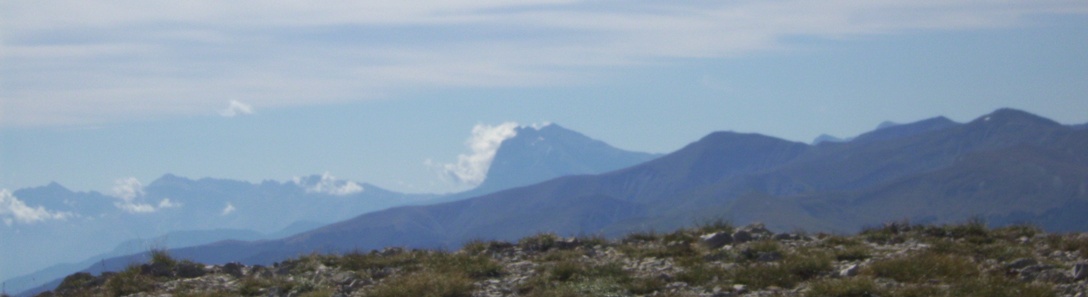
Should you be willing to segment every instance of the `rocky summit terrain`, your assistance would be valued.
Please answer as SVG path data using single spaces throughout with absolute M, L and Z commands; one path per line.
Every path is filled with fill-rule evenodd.
M 544 233 L 511 242 L 474 240 L 455 252 L 396 248 L 334 255 L 308 254 L 268 266 L 236 264 L 207 265 L 176 259 L 161 251 L 152 252 L 147 264 L 132 265 L 123 271 L 98 275 L 79 273 L 68 276 L 59 287 L 40 296 L 1088 296 L 1088 234 L 1047 234 L 1032 226 L 1012 226 L 992 229 L 977 220 L 955 225 L 917 225 L 893 223 L 871 228 L 852 236 L 798 233 L 772 233 L 759 224 L 737 227 L 719 221 L 664 234 L 643 232 L 612 240 L 591 236 L 566 238 Z

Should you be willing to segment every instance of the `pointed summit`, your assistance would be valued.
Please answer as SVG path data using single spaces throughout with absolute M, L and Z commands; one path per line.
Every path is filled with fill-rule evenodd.
M 991 126 L 1002 125 L 1033 126 L 1047 126 L 1045 127 L 1061 126 L 1061 124 L 1049 119 L 1030 113 L 1020 110 L 1008 108 L 1001 108 L 987 115 L 982 116 L 971 122 L 971 124 L 980 125 L 987 125 Z
M 18 197 L 25 199 L 46 199 L 60 197 L 68 197 L 76 194 L 69 189 L 54 181 L 47 185 L 38 187 L 28 188 L 16 190 L 13 194 Z
M 553 123 L 537 127 L 527 126 L 517 127 L 516 135 L 502 142 L 491 163 L 485 180 L 476 189 L 457 195 L 463 197 L 468 197 L 535 183 L 566 175 L 591 174 L 601 173 L 622 168 L 650 160 L 658 155 L 619 149 L 599 140 L 593 139 L 582 134 Z

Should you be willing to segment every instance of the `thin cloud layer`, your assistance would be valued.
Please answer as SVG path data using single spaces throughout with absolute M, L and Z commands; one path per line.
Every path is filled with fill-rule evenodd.
M 64 220 L 75 215 L 69 212 L 50 211 L 41 206 L 35 207 L 30 207 L 23 201 L 14 196 L 8 189 L 0 189 L 0 218 L 6 226 L 11 226 L 16 223 L 25 224 L 31 224 L 51 220 Z
M 227 108 L 219 111 L 219 114 L 224 117 L 231 118 L 240 115 L 248 115 L 254 113 L 252 106 L 235 100 L 231 100 Z
M 171 3 L 120 1 L 69 1 L 6 1 L 0 4 L 0 27 L 4 28 L 0 59 L 5 87 L 0 89 L 5 108 L 0 125 L 60 125 L 168 115 L 205 114 L 218 110 L 223 116 L 246 114 L 242 102 L 271 107 L 365 100 L 420 86 L 471 87 L 548 86 L 592 81 L 594 71 L 663 63 L 673 58 L 720 58 L 795 47 L 797 38 L 835 39 L 918 30 L 955 30 L 1015 26 L 1047 15 L 1088 13 L 1088 2 L 1077 0 L 999 1 L 947 1 L 925 0 L 869 1 L 591 1 L 545 0 L 503 1 L 334 1 L 315 5 L 311 3 L 200 0 Z M 224 111 L 222 98 L 238 98 Z

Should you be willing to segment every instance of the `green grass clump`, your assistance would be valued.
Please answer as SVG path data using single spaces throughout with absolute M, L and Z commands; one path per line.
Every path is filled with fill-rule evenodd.
M 870 278 L 848 278 L 844 279 L 832 279 L 817 281 L 813 283 L 809 291 L 804 295 L 807 297 L 865 297 L 886 296 L 887 292 L 881 288 Z
M 991 259 L 1001 262 L 1009 261 L 1015 259 L 1029 257 L 1033 257 L 1032 247 L 1015 243 L 1004 241 L 995 241 L 988 243 L 973 242 L 964 240 L 956 240 L 939 239 L 926 241 L 931 244 L 930 251 L 935 253 L 968 257 L 980 262 Z
M 1027 283 L 1015 281 L 1001 275 L 986 275 L 978 277 L 962 279 L 949 284 L 913 284 L 892 289 L 886 296 L 897 297 L 929 297 L 933 296 L 956 297 L 1011 297 L 1015 296 L 1030 297 L 1047 297 L 1058 296 L 1053 288 L 1037 283 Z
M 333 289 L 329 288 L 324 288 L 320 289 L 303 293 L 300 294 L 299 297 L 330 297 L 334 296 L 336 292 Z
M 141 270 L 139 266 L 133 265 L 109 278 L 105 285 L 107 292 L 112 296 L 121 296 L 148 291 L 154 288 L 155 280 L 148 276 L 141 274 Z
M 1081 257 L 1088 258 L 1088 237 L 1073 235 L 1063 235 L 1051 234 L 1046 237 L 1045 240 L 1052 249 L 1063 251 L 1078 253 Z
M 406 251 L 383 254 L 375 252 L 367 253 L 353 252 L 337 257 L 332 257 L 323 259 L 324 265 L 329 266 L 337 266 L 349 270 L 355 271 L 380 278 L 383 276 L 382 272 L 387 269 L 405 269 L 414 270 L 421 262 L 428 252 L 424 251 Z
M 909 232 L 918 228 L 918 226 L 912 225 L 907 221 L 889 222 L 879 227 L 866 227 L 860 234 L 864 239 L 870 242 L 882 244 L 893 244 L 905 242 L 906 239 Z
M 492 259 L 486 256 L 462 254 L 436 253 L 425 258 L 422 262 L 423 267 L 426 267 L 442 273 L 458 273 L 474 279 L 483 279 L 493 277 L 499 277 L 502 273 L 502 267 Z
M 489 250 L 492 245 L 492 241 L 485 241 L 477 239 L 474 239 L 467 242 L 463 245 L 461 250 L 467 253 L 474 254 L 481 254 Z
M 621 241 L 622 243 L 627 244 L 645 242 L 652 242 L 657 241 L 660 237 L 656 232 L 651 230 L 652 231 L 643 231 L 630 233 L 625 236 Z
M 816 278 L 833 270 L 832 257 L 825 253 L 812 252 L 793 254 L 788 256 L 780 262 L 774 263 L 751 263 L 730 271 L 733 281 L 737 283 L 744 284 L 758 289 L 773 286 L 785 288 L 792 288 L 801 282 Z
M 431 297 L 467 297 L 471 296 L 473 287 L 471 279 L 464 275 L 456 273 L 439 273 L 427 271 L 423 271 L 415 273 L 392 277 L 378 285 L 364 295 L 370 297 L 395 297 L 408 296 Z
M 954 281 L 978 277 L 979 271 L 977 265 L 968 259 L 959 256 L 930 252 L 922 252 L 902 257 L 883 260 L 874 262 L 863 269 L 863 273 L 876 277 L 884 277 L 893 279 L 900 282 L 919 283 L 932 280 L 945 281 Z
M 662 291 L 667 285 L 665 281 L 657 278 L 635 278 L 625 284 L 626 292 L 637 295 L 644 295 Z
M 979 278 L 971 279 L 955 285 L 950 291 L 948 296 L 967 297 L 1046 297 L 1056 296 L 1056 292 L 1050 287 L 1040 284 L 1019 282 L 1011 280 L 1002 276 L 988 276 Z
M 701 253 L 695 245 L 688 243 L 675 243 L 671 244 L 661 244 L 646 248 L 638 248 L 631 246 L 622 246 L 618 249 L 631 258 L 667 258 L 677 260 L 677 262 L 681 262 L 696 261 L 698 257 Z
M 984 244 L 993 243 L 996 239 L 991 232 L 984 221 L 979 218 L 973 218 L 962 224 L 954 224 L 935 226 L 927 226 L 923 227 L 922 233 L 928 236 L 932 237 L 956 239 L 962 239 L 975 244 Z
M 539 267 L 537 275 L 519 288 L 520 293 L 529 296 L 626 296 L 632 294 L 645 294 L 663 289 L 665 285 L 663 281 L 651 279 L 635 278 L 625 271 L 619 263 L 610 263 L 602 265 L 592 265 L 572 260 L 567 260 Z
M 677 281 L 679 281 L 694 285 L 705 286 L 728 278 L 732 275 L 725 269 L 705 263 L 695 263 L 684 266 L 684 270 L 679 273 L 675 276 Z
M 157 249 L 150 252 L 151 264 L 158 264 L 166 267 L 173 268 L 178 265 L 178 261 L 171 256 L 169 254 L 166 250 Z
M 840 261 L 859 261 L 867 259 L 871 257 L 871 250 L 868 246 L 862 245 L 856 245 L 854 246 L 848 246 L 841 249 L 835 249 L 833 253 L 836 259 Z
M 1044 232 L 1037 226 L 1026 224 L 1017 224 L 998 228 L 991 230 L 993 235 L 1001 238 L 1007 241 L 1017 241 L 1021 238 L 1032 238 L 1036 235 Z
M 238 290 L 240 295 L 245 296 L 260 296 L 265 295 L 266 291 L 274 286 L 272 280 L 255 278 L 249 277 L 251 278 L 245 278 L 241 280 L 239 289 Z
M 522 238 L 518 242 L 518 246 L 527 251 L 546 251 L 557 246 L 557 242 L 561 239 L 558 235 L 551 233 L 543 233 L 536 235 Z
M 60 285 L 59 284 L 55 291 L 63 291 L 72 292 L 82 290 L 86 288 L 90 285 L 95 281 L 95 277 L 89 273 L 84 272 L 80 272 L 68 276 L 63 279 Z
M 693 231 L 699 234 L 707 234 L 711 233 L 720 232 L 733 233 L 736 229 L 734 225 L 728 220 L 720 218 L 710 220 L 706 220 L 701 222 L 697 222 Z

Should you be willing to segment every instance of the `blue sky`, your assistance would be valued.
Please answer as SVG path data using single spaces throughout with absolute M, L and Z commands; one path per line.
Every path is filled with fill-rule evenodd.
M 908 122 L 941 115 L 963 122 L 1001 107 L 1019 108 L 1069 124 L 1088 121 L 1088 1 L 1025 1 L 593 1 L 555 0 L 493 1 L 362 1 L 292 2 L 199 0 L 165 4 L 142 1 L 3 1 L 0 10 L 0 187 L 12 190 L 57 181 L 73 189 L 109 191 L 116 181 L 134 177 L 145 184 L 166 173 L 256 181 L 324 173 L 400 191 L 443 192 L 471 187 L 444 177 L 445 166 L 473 153 L 472 144 L 495 140 L 488 129 L 509 121 L 525 125 L 553 122 L 626 149 L 662 153 L 672 151 L 712 131 L 727 130 L 761 133 L 806 143 L 821 133 L 849 137 L 872 129 L 882 121 Z

